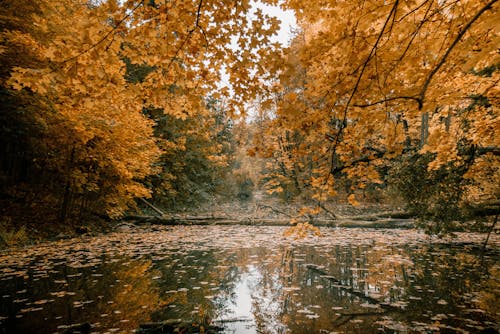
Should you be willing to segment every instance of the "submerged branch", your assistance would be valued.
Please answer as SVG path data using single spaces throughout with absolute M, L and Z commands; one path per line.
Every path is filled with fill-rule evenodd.
M 427 77 L 421 90 L 419 94 L 419 99 L 422 104 L 427 90 L 434 76 L 440 69 L 444 64 L 452 51 L 472 25 L 483 13 L 492 8 L 493 4 L 494 4 L 499 0 L 491 0 L 475 14 L 472 18 L 461 30 L 458 34 L 455 39 L 449 47 L 436 65 L 432 70 Z M 419 109 L 422 109 L 423 105 L 419 103 Z
M 338 288 L 350 294 L 358 297 L 370 303 L 378 306 L 382 308 L 387 310 L 400 312 L 404 311 L 402 308 L 396 307 L 389 304 L 382 303 L 378 300 L 372 297 L 366 295 L 362 292 L 356 290 L 349 286 L 344 286 L 340 280 L 332 276 L 328 275 L 329 274 L 316 266 L 312 265 L 307 265 L 307 269 L 308 269 L 319 274 L 324 278 L 338 285 Z

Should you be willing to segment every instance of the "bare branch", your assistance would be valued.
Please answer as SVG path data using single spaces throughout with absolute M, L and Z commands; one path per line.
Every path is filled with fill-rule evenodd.
M 413 96 L 396 96 L 394 97 L 386 98 L 378 101 L 364 104 L 353 104 L 353 106 L 363 108 L 365 108 L 392 101 L 404 99 L 408 100 L 412 100 L 416 101 L 420 106 L 421 102 L 421 101 L 419 97 Z

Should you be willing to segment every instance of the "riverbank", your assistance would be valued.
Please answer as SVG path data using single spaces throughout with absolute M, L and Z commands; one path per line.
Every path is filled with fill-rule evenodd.
M 277 201 L 260 201 L 236 201 L 229 203 L 208 203 L 204 206 L 168 213 L 161 215 L 145 206 L 136 212 L 132 212 L 117 220 L 107 220 L 97 216 L 92 216 L 78 222 L 68 221 L 64 223 L 52 220 L 25 221 L 9 219 L 0 223 L 0 249 L 18 246 L 38 244 L 44 242 L 71 238 L 81 236 L 94 236 L 137 227 L 146 228 L 150 225 L 224 225 L 289 226 L 298 221 L 308 221 L 319 227 L 358 227 L 381 228 L 411 228 L 415 226 L 415 221 L 400 209 L 379 205 L 364 205 L 357 207 L 343 204 L 331 205 L 318 214 L 300 217 L 296 214 L 300 211 L 301 204 L 295 203 L 284 203 Z
M 264 201 L 257 198 L 250 201 L 235 201 L 230 203 L 213 201 L 202 206 L 168 213 L 157 212 L 146 206 L 134 212 L 130 212 L 119 220 L 107 220 L 97 216 L 93 216 L 81 221 L 61 223 L 56 221 L 17 221 L 9 220 L 0 223 L 0 249 L 29 245 L 39 244 L 48 241 L 62 240 L 82 236 L 96 236 L 113 232 L 129 232 L 135 229 L 146 230 L 156 230 L 155 226 L 196 225 L 207 226 L 212 225 L 229 226 L 233 225 L 250 226 L 291 226 L 295 223 L 306 221 L 318 227 L 361 228 L 407 229 L 417 228 L 417 221 L 401 208 L 378 204 L 365 204 L 355 207 L 347 204 L 337 203 L 329 203 L 323 206 L 321 211 L 314 215 L 309 214 L 298 215 L 304 204 L 296 203 L 285 203 L 268 198 Z

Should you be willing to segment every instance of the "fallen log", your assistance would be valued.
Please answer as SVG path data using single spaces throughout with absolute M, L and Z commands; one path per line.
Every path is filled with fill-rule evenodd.
M 170 225 L 253 225 L 257 226 L 261 225 L 282 226 L 291 225 L 289 219 L 254 219 L 250 218 L 244 219 L 234 219 L 222 217 L 217 218 L 211 217 L 190 217 L 184 218 L 169 216 L 157 217 L 159 216 L 146 216 L 130 215 L 123 218 L 123 220 L 131 222 L 136 225 L 149 224 Z
M 188 217 L 170 216 L 166 215 L 161 217 L 157 216 L 130 215 L 123 218 L 123 220 L 133 223 L 135 225 L 141 225 L 146 224 L 171 226 L 178 225 L 231 225 L 266 226 L 292 226 L 290 219 L 284 218 L 276 219 L 247 217 L 241 219 L 226 217 L 214 217 L 210 216 Z M 346 219 L 317 219 L 311 222 L 312 225 L 320 227 L 375 228 L 409 228 L 413 227 L 413 220 L 409 219 L 385 219 L 370 221 L 366 221 Z

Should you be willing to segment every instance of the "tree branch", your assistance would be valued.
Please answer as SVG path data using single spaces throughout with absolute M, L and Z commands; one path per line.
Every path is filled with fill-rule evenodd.
M 394 97 L 386 98 L 375 102 L 364 104 L 353 104 L 353 106 L 362 108 L 366 108 L 369 107 L 388 102 L 396 100 L 405 99 L 409 100 L 413 100 L 419 103 L 420 106 L 421 101 L 419 97 L 413 96 L 396 96 Z
M 191 37 L 192 34 L 199 28 L 202 32 L 203 35 L 205 39 L 206 45 L 208 48 L 208 41 L 205 32 L 201 26 L 199 24 L 200 17 L 201 15 L 201 11 L 203 0 L 200 0 L 199 5 L 198 3 L 197 14 L 196 19 L 194 27 L 189 30 L 188 29 L 188 33 L 186 37 L 182 42 L 178 49 L 176 50 L 175 54 L 171 59 L 168 65 L 167 66 L 167 71 L 169 70 L 172 64 L 177 58 L 177 57 L 180 52 L 184 47 L 187 42 Z
M 427 77 L 421 90 L 418 98 L 420 101 L 419 106 L 419 110 L 421 110 L 423 106 L 423 101 L 425 97 L 426 92 L 435 74 L 439 71 L 442 66 L 446 61 L 451 52 L 474 22 L 485 12 L 493 6 L 498 0 L 491 0 L 475 14 L 472 18 L 462 29 L 456 37 L 452 44 L 448 48 L 444 55 L 441 58 L 437 64 L 432 70 Z
M 345 127 L 347 123 L 347 116 L 350 105 L 357 91 L 363 75 L 366 68 L 376 50 L 381 39 L 388 24 L 391 20 L 391 18 L 394 14 L 399 3 L 399 0 L 396 0 L 393 5 L 389 14 L 378 36 L 376 41 L 371 50 L 367 58 L 363 64 L 361 70 L 354 87 L 346 104 L 344 109 L 343 116 L 342 125 L 335 135 L 335 140 L 333 141 L 333 145 L 331 155 L 331 170 L 333 170 L 334 155 L 336 154 L 336 148 L 340 141 L 341 136 Z
M 73 60 L 92 50 L 102 43 L 103 42 L 115 31 L 120 27 L 122 23 L 132 15 L 143 3 L 143 1 L 140 1 L 132 10 L 119 21 L 116 24 L 111 30 L 107 33 L 97 42 L 86 49 L 82 51 L 78 54 L 62 61 L 63 64 Z

